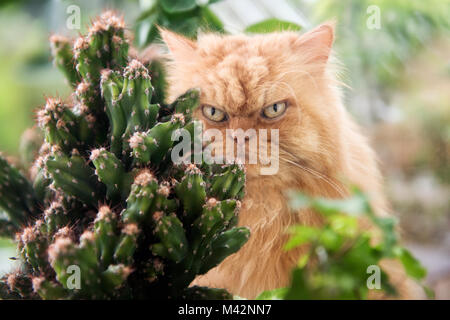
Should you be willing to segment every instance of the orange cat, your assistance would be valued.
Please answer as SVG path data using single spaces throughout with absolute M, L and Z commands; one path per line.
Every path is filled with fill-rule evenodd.
M 348 193 L 348 185 L 356 185 L 371 196 L 373 206 L 380 215 L 386 214 L 387 206 L 381 187 L 381 180 L 374 153 L 356 125 L 341 103 L 340 91 L 329 59 L 334 36 L 333 25 L 325 24 L 301 36 L 293 31 L 256 36 L 203 34 L 195 42 L 165 30 L 161 30 L 162 37 L 169 49 L 171 57 L 169 65 L 169 101 L 191 88 L 196 87 L 201 89 L 201 107 L 196 110 L 196 117 L 204 122 L 205 128 L 217 128 L 225 134 L 225 129 L 279 129 L 279 169 L 276 175 L 260 175 L 260 164 L 246 165 L 247 178 L 246 191 L 239 217 L 239 224 L 250 228 L 251 236 L 248 242 L 240 251 L 224 260 L 219 266 L 195 280 L 194 284 L 226 288 L 234 294 L 248 298 L 253 298 L 263 291 L 288 285 L 291 271 L 301 254 L 302 249 L 292 252 L 286 252 L 281 248 L 287 239 L 286 228 L 292 224 L 320 225 L 320 216 L 310 211 L 293 212 L 288 208 L 284 191 L 288 189 L 298 189 L 311 195 L 329 197 L 345 197 Z M 394 261 L 385 261 L 384 266 L 403 298 L 419 297 L 419 289 L 414 283 L 406 278 L 400 266 Z

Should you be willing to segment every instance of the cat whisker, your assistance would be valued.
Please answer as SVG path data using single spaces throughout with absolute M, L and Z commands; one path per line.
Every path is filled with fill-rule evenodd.
M 329 145 L 328 144 L 324 142 L 321 143 L 324 145 L 315 150 L 315 152 L 316 154 L 325 156 L 330 158 L 334 158 L 332 154 L 331 156 L 329 152 L 325 147 Z M 295 155 L 288 151 L 289 144 L 284 143 L 280 142 L 279 144 L 280 150 L 285 152 L 290 156 L 295 159 L 297 159 L 296 155 Z M 333 146 L 329 146 L 330 150 L 332 147 Z
M 302 165 L 297 162 L 290 160 L 286 158 L 281 158 L 280 156 L 280 159 L 297 167 L 309 173 L 315 177 L 321 179 L 332 187 L 341 197 L 345 197 L 346 195 L 342 188 L 336 183 L 333 181 L 327 176 L 319 172 L 314 169 Z

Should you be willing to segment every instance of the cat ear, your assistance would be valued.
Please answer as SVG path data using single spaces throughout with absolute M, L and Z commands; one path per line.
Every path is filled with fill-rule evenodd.
M 327 62 L 331 52 L 332 45 L 334 40 L 334 36 L 335 22 L 331 21 L 323 24 L 308 32 L 296 39 L 295 43 L 295 47 L 308 55 L 310 62 L 320 64 L 324 64 Z
M 159 31 L 162 39 L 168 47 L 169 51 L 172 56 L 174 60 L 184 60 L 188 59 L 195 53 L 196 47 L 196 43 L 193 41 L 185 37 L 163 28 L 158 26 Z

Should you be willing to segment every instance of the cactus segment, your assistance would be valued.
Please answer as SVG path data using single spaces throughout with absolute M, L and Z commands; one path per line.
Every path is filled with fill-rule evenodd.
M 63 103 L 60 99 L 48 98 L 45 107 L 38 112 L 38 123 L 44 132 L 46 142 L 52 145 L 57 145 L 62 151 L 69 152 L 75 148 L 80 148 L 91 145 L 93 142 L 93 135 L 91 122 L 95 121 L 94 119 L 80 115 L 75 114 L 73 108 Z
M 93 169 L 87 165 L 84 159 L 78 155 L 74 155 L 70 157 L 60 154 L 61 155 L 56 154 L 48 157 L 45 164 L 48 175 L 52 178 L 54 187 L 61 190 L 71 196 L 78 198 L 85 203 L 94 206 L 98 205 L 99 198 L 99 194 L 97 186 L 97 180 Z
M 159 217 L 156 223 L 155 233 L 161 242 L 153 246 L 154 250 L 153 252 L 166 258 L 170 259 L 176 263 L 180 261 L 187 255 L 188 251 L 188 243 L 186 238 L 185 231 L 181 222 L 175 215 L 164 215 L 161 217 Z
M 187 167 L 185 174 L 181 181 L 175 188 L 178 197 L 180 198 L 183 205 L 183 212 L 186 218 L 185 219 L 187 223 L 191 223 L 195 219 L 197 215 L 201 213 L 203 209 L 202 209 L 206 199 L 206 184 L 203 178 L 203 174 L 196 166 L 192 164 Z
M 216 266 L 221 262 L 229 255 L 236 252 L 241 248 L 242 244 L 248 240 L 250 233 L 248 229 L 244 227 L 237 227 L 226 231 L 213 238 L 211 244 L 211 248 L 208 256 L 206 256 L 202 262 L 202 266 L 199 271 L 200 274 L 204 273 Z
M 114 254 L 114 258 L 121 263 L 132 263 L 133 255 L 136 249 L 137 242 L 137 238 L 139 234 L 139 230 L 136 224 L 130 223 L 123 228 L 121 237 L 119 241 L 118 245 Z
M 97 250 L 99 254 L 99 257 L 104 265 L 108 265 L 112 263 L 114 252 L 116 248 L 117 242 L 117 237 L 118 223 L 117 219 L 115 215 L 107 205 L 100 207 L 96 218 L 94 222 L 94 233 L 96 234 Z
M 7 215 L 11 223 L 18 227 L 22 225 L 31 217 L 33 217 L 36 211 L 37 203 L 36 197 L 32 186 L 28 180 L 21 174 L 19 170 L 8 163 L 0 153 L 0 207 Z
M 98 177 L 99 181 L 106 185 L 107 191 L 107 197 L 110 199 L 126 199 L 130 191 L 133 177 L 131 173 L 127 173 L 121 161 L 112 153 L 103 148 L 92 150 L 90 158 L 96 169 L 95 173 Z
M 212 195 L 216 197 L 220 200 L 238 197 L 240 200 L 243 196 L 245 181 L 245 174 L 239 164 L 233 164 L 228 166 L 224 172 L 213 177 L 211 184 Z
M 137 175 L 131 188 L 130 194 L 127 200 L 127 207 L 122 213 L 122 220 L 126 223 L 138 223 L 143 221 L 148 220 L 148 214 L 152 206 L 155 197 L 153 196 L 158 188 L 158 183 L 156 179 L 153 175 L 149 170 L 143 170 Z
M 72 50 L 72 46 L 71 42 L 67 38 L 57 35 L 52 35 L 49 40 L 53 57 L 54 64 L 59 68 L 66 77 L 70 85 L 74 88 L 76 87 L 77 83 L 79 83 L 81 79 L 78 73 L 75 68 L 75 62 Z

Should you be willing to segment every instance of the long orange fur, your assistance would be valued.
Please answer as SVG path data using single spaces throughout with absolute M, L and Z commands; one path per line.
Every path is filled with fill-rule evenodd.
M 279 129 L 280 164 L 278 174 L 265 176 L 260 174 L 260 165 L 246 165 L 247 178 L 246 191 L 239 217 L 239 225 L 250 227 L 251 237 L 241 250 L 227 258 L 217 267 L 195 280 L 193 284 L 225 288 L 237 295 L 247 298 L 253 298 L 263 291 L 289 285 L 290 273 L 305 248 L 287 252 L 281 248 L 287 239 L 286 228 L 294 224 L 321 225 L 321 217 L 313 211 L 292 212 L 288 207 L 285 193 L 286 189 L 298 189 L 310 195 L 334 198 L 341 198 L 348 195 L 349 185 L 356 185 L 369 195 L 378 215 L 387 215 L 389 210 L 382 189 L 382 181 L 374 153 L 357 125 L 342 105 L 340 89 L 331 55 L 331 49 L 334 38 L 334 28 L 332 24 L 324 24 L 301 36 L 294 32 L 283 32 L 256 36 L 203 34 L 195 42 L 168 31 L 161 30 L 162 37 L 170 50 L 169 75 L 169 101 L 195 86 L 201 89 L 201 103 L 214 106 L 227 112 L 229 120 L 223 123 L 214 123 L 204 117 L 200 109 L 196 110 L 196 117 L 203 121 L 206 129 L 215 128 L 225 133 L 225 129 Z M 421 290 L 415 283 L 407 278 L 397 261 L 383 261 L 382 265 L 397 288 L 401 298 L 421 298 Z M 267 121 L 259 115 L 263 107 L 283 100 L 288 102 L 288 107 L 284 115 L 277 121 Z M 379 298 L 385 297 L 374 292 L 370 297 Z

